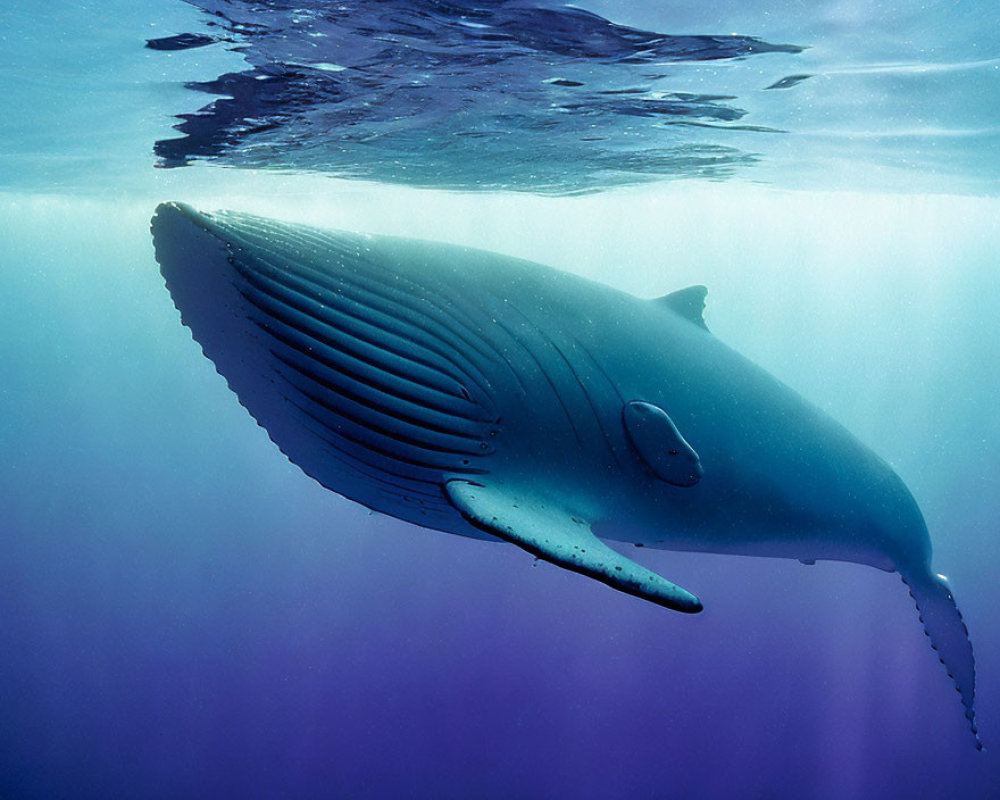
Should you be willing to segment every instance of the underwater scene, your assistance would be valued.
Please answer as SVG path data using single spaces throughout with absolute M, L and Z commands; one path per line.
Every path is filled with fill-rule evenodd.
M 11 0 L 0 6 L 0 728 L 0 798 L 256 798 L 889 800 L 894 798 L 1000 800 L 1000 77 L 1000 6 L 986 2 L 581 0 L 339 0 L 64 0 L 46 6 Z

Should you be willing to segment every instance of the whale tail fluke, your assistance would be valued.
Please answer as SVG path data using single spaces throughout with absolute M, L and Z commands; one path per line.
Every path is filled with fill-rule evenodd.
M 952 679 L 961 698 L 965 713 L 978 750 L 984 749 L 976 727 L 974 702 L 975 696 L 975 660 L 968 631 L 945 576 L 932 574 L 927 568 L 911 572 L 904 572 L 901 576 L 916 604 L 920 619 L 933 648 Z

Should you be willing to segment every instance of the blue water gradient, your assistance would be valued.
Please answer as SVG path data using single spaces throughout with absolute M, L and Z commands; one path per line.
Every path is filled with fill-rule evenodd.
M 153 261 L 147 230 L 152 203 L 7 196 L 0 207 L 0 334 L 9 345 L 0 353 L 0 488 L 0 796 L 15 798 L 198 797 L 633 798 L 800 798 L 993 797 L 1000 778 L 1000 660 L 996 478 L 1000 474 L 996 318 L 1000 289 L 994 261 L 999 242 L 994 201 L 687 190 L 520 203 L 384 190 L 341 196 L 319 208 L 314 195 L 267 184 L 242 188 L 248 210 L 357 228 L 390 228 L 535 257 L 648 296 L 701 280 L 711 287 L 707 320 L 712 329 L 833 413 L 898 468 L 925 509 L 935 546 L 935 565 L 950 575 L 976 647 L 984 754 L 976 754 L 953 689 L 929 647 L 899 578 L 859 566 L 631 551 L 704 598 L 707 611 L 693 618 L 667 612 L 527 557 L 516 548 L 429 532 L 377 516 L 320 488 L 287 462 L 238 404 L 178 320 Z

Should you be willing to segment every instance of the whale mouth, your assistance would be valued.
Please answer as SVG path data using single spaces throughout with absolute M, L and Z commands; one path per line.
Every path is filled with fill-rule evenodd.
M 448 478 L 483 475 L 499 419 L 475 356 L 461 344 L 470 333 L 445 313 L 431 286 L 388 268 L 368 237 L 288 225 L 229 211 L 209 215 L 179 202 L 159 205 L 151 225 L 157 261 L 181 318 L 240 401 L 288 457 L 322 485 L 377 510 L 435 528 L 457 516 L 441 490 Z

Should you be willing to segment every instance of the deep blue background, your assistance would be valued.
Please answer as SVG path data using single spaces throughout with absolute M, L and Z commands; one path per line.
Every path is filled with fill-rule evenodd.
M 532 559 L 515 548 L 428 532 L 374 515 L 320 488 L 287 462 L 235 400 L 180 323 L 157 273 L 146 228 L 152 203 L 15 198 L 3 201 L 0 231 L 0 796 L 13 798 L 340 797 L 400 798 L 1000 798 L 1000 636 L 997 629 L 998 385 L 995 203 L 953 200 L 887 200 L 850 211 L 861 199 L 753 196 L 721 204 L 721 193 L 692 200 L 680 194 L 658 204 L 632 196 L 509 207 L 506 218 L 458 197 L 416 210 L 412 195 L 382 203 L 385 227 L 408 207 L 412 227 L 554 261 L 656 294 L 701 276 L 710 284 L 709 326 L 836 413 L 899 468 L 929 516 L 938 568 L 949 573 L 972 633 L 979 666 L 979 715 L 988 753 L 976 754 L 956 695 L 923 635 L 910 599 L 896 576 L 857 566 L 641 552 L 642 560 L 703 597 L 707 610 L 696 618 L 674 614 Z M 627 226 L 669 217 L 672 223 L 635 242 Z M 697 219 L 704 220 L 701 247 L 679 247 Z M 759 223 L 795 207 L 795 219 L 762 231 Z M 452 206 L 469 208 L 472 222 L 455 224 Z

